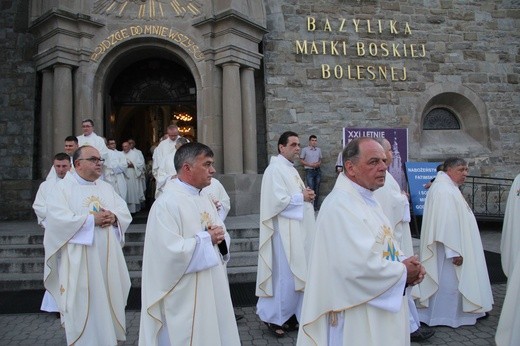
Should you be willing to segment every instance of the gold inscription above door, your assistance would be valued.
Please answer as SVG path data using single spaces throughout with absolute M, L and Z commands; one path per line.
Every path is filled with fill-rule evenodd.
M 199 16 L 202 12 L 202 5 L 196 1 L 192 0 L 96 0 L 94 6 L 93 12 L 97 14 L 102 14 L 120 17 L 127 17 L 132 18 L 147 19 L 175 17 L 184 17 L 187 13 L 194 17 Z

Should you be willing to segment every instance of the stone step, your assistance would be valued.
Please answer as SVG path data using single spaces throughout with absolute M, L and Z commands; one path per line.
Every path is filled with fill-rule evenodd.
M 0 259 L 21 258 L 27 258 L 29 259 L 39 257 L 44 257 L 44 248 L 42 244 L 32 244 L 30 245 L 17 244 L 13 245 L 0 245 Z M 258 240 L 247 238 L 242 239 L 232 239 L 230 251 L 233 253 L 239 252 L 258 251 Z M 124 256 L 135 256 L 140 255 L 142 258 L 144 242 L 126 242 L 123 250 Z
M 44 264 L 44 258 L 42 254 L 41 256 L 27 257 L 12 257 L 10 258 L 0 257 L 0 273 L 7 273 L 14 274 L 18 273 L 22 274 L 31 273 L 39 273 L 43 276 Z M 233 252 L 232 250 L 230 260 L 227 266 L 228 268 L 239 267 L 249 267 L 256 266 L 257 262 L 257 251 L 241 251 Z M 125 255 L 125 259 L 129 270 L 141 271 L 142 267 L 142 255 Z
M 5 244 L 0 244 L 0 258 L 34 257 L 44 256 L 44 251 L 43 244 L 39 241 L 43 241 L 43 236 L 39 237 L 22 237 L 14 236 L 10 238 L 4 236 Z M 254 238 L 247 236 L 245 236 L 247 231 L 243 233 L 233 231 L 232 233 L 235 235 L 232 239 L 230 252 L 258 251 L 258 237 Z M 127 233 L 127 240 L 123 249 L 125 255 L 142 255 L 144 243 L 144 233 L 138 232 Z M 26 241 L 32 241 L 32 243 L 23 243 L 24 239 Z
M 33 289 L 43 289 L 44 250 L 43 245 L 44 231 L 36 223 L 28 222 L 26 223 L 4 223 L 0 225 L 0 291 L 7 291 Z M 232 240 L 230 251 L 231 258 L 227 266 L 229 275 L 229 281 L 233 283 L 256 282 L 256 272 L 259 230 L 257 216 L 249 216 L 232 218 L 227 228 Z M 124 252 L 133 287 L 140 287 L 141 279 L 142 258 L 146 224 L 131 224 L 126 233 Z
M 37 273 L 27 273 L 23 274 L 17 273 L 15 274 L 2 274 L 2 278 L 0 281 L 0 292 L 6 291 L 29 290 L 44 290 L 43 279 L 43 274 Z M 141 287 L 141 271 L 129 271 L 132 287 Z
M 0 236 L 0 245 L 28 245 L 43 244 L 43 230 L 40 231 L 41 234 L 21 234 L 18 232 L 3 232 Z
M 27 258 L 35 257 L 44 257 L 44 248 L 42 244 L 8 244 L 0 245 L 0 259 L 11 258 L 29 257 Z
M 40 290 L 44 289 L 43 280 L 43 274 L 39 273 L 3 273 L 0 282 L 0 292 L 8 291 L 29 290 Z M 248 283 L 256 281 L 256 266 L 250 266 L 248 267 L 227 267 L 229 283 Z M 129 273 L 132 287 L 141 287 L 141 271 L 135 270 L 129 270 Z

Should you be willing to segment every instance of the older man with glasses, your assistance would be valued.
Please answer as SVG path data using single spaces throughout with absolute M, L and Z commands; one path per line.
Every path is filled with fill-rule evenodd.
M 75 172 L 67 174 L 63 179 L 57 183 L 47 199 L 47 224 L 44 238 L 45 256 L 44 285 L 56 300 L 61 314 L 68 344 L 81 345 L 115 345 L 126 339 L 125 314 L 125 307 L 130 287 L 130 278 L 123 254 L 124 234 L 132 219 L 126 203 L 115 191 L 111 185 L 99 179 L 101 175 L 103 159 L 98 150 L 90 146 L 82 146 L 73 155 Z

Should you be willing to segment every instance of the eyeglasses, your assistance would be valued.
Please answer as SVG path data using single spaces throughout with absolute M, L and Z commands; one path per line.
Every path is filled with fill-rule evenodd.
M 91 162 L 95 164 L 97 164 L 101 162 L 102 164 L 105 160 L 106 159 L 95 157 L 92 157 L 88 158 L 80 158 L 76 160 L 86 160 Z

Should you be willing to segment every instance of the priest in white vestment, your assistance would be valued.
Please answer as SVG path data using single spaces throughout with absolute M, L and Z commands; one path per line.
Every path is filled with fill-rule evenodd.
M 210 185 L 204 188 L 203 192 L 207 194 L 216 207 L 220 217 L 223 222 L 226 218 L 231 208 L 230 198 L 226 191 L 224 187 L 220 181 L 212 177 Z
M 78 148 L 78 141 L 77 137 L 73 136 L 69 136 L 65 138 L 64 145 L 64 152 L 69 155 L 70 159 L 71 172 L 74 172 L 74 168 L 72 158 L 74 153 Z M 56 172 L 54 168 L 54 166 L 52 166 L 48 173 L 46 177 L 46 180 L 51 180 L 55 181 L 57 177 Z
M 372 192 L 384 185 L 386 170 L 386 157 L 382 146 L 372 138 L 362 137 L 351 141 L 343 151 L 344 165 L 333 189 L 323 202 L 318 216 L 316 233 L 309 264 L 297 345 L 332 346 L 344 345 L 355 346 L 377 346 L 384 345 L 401 346 L 410 344 L 407 300 L 404 294 L 405 286 L 418 284 L 423 279 L 424 269 L 416 257 L 401 253 L 389 221 Z
M 230 239 L 213 202 L 201 190 L 211 183 L 211 178 L 215 171 L 213 167 L 213 153 L 210 148 L 200 143 L 189 143 L 179 148 L 175 160 L 178 176 L 168 182 L 169 186 L 154 203 L 149 213 L 146 231 L 143 260 L 142 279 L 142 305 L 139 338 L 139 345 L 146 346 L 164 345 L 221 346 L 231 346 L 240 345 L 239 336 L 234 314 L 227 277 L 226 264 L 230 257 L 229 251 Z
M 125 202 L 109 184 L 99 179 L 102 170 L 100 153 L 94 148 L 89 146 L 82 146 L 76 152 L 73 159 L 77 172 L 68 174 L 55 187 L 47 199 L 47 221 L 44 239 L 45 254 L 44 281 L 45 287 L 57 301 L 65 330 L 68 345 L 116 345 L 126 339 L 125 307 L 130 287 L 130 279 L 122 249 L 124 242 L 124 234 L 132 219 Z
M 409 224 L 411 220 L 409 199 L 407 193 L 401 190 L 400 186 L 391 173 L 387 170 L 384 186 L 374 191 L 374 196 L 379 203 L 390 222 L 394 232 L 394 236 L 400 249 L 405 255 L 410 256 L 414 254 L 411 232 Z M 411 287 L 407 292 L 409 312 L 409 318 L 411 337 L 411 341 L 423 341 L 433 336 L 434 331 L 425 329 L 427 327 L 421 327 L 417 310 L 413 298 L 419 296 L 419 292 L 414 292 Z M 386 138 L 376 139 L 382 146 L 385 151 L 386 157 L 386 165 L 391 166 L 393 159 L 393 153 L 391 144 Z M 418 287 L 414 285 L 414 289 Z
M 46 225 L 47 209 L 47 199 L 50 194 L 55 188 L 56 183 L 64 178 L 66 174 L 70 171 L 71 166 L 69 154 L 65 153 L 59 153 L 54 156 L 52 171 L 55 171 L 55 179 L 48 179 L 41 183 L 37 192 L 34 202 L 32 206 L 37 216 L 38 223 L 44 230 Z M 52 312 L 59 312 L 56 302 L 52 296 L 47 290 L 45 292 L 40 309 L 43 311 Z
M 116 150 L 116 143 L 114 139 L 108 139 L 108 152 L 105 164 L 104 165 L 104 177 L 106 182 L 108 182 L 121 197 L 126 200 L 127 190 L 126 174 L 127 168 L 127 162 L 125 156 L 122 152 Z
M 495 339 L 497 346 L 515 346 L 520 345 L 520 309 L 518 308 L 520 303 L 520 256 L 519 252 L 520 244 L 520 173 L 515 179 L 511 187 L 507 201 L 503 225 L 501 241 L 501 259 L 504 272 L 508 278 L 506 295 L 504 301 L 496 333 Z
M 146 167 L 146 161 L 142 152 L 142 151 L 135 147 L 136 143 L 133 139 L 128 139 L 128 142 L 130 146 L 131 150 L 136 152 L 140 162 L 142 162 L 145 167 L 145 174 L 142 175 L 139 179 L 143 196 L 146 196 L 147 187 L 146 184 L 146 174 L 147 176 Z
M 103 137 L 97 135 L 94 131 L 94 121 L 90 119 L 86 119 L 82 121 L 82 130 L 83 134 L 77 137 L 79 146 L 83 146 L 88 145 L 96 148 L 99 152 L 102 158 L 106 159 L 108 154 L 108 149 L 106 145 Z
M 140 180 L 145 174 L 145 163 L 140 158 L 136 151 L 132 151 L 128 142 L 124 142 L 122 145 L 123 151 L 127 164 L 126 178 L 127 186 L 127 193 L 126 202 L 131 213 L 139 212 L 141 208 L 141 204 L 145 199 Z
M 161 158 L 162 162 L 159 167 L 156 173 L 156 181 L 155 198 L 157 199 L 169 183 L 169 182 L 177 177 L 177 172 L 175 168 L 174 163 L 175 152 L 183 145 L 190 142 L 186 138 L 178 136 L 175 142 L 175 151 L 173 151 Z M 163 142 L 169 139 L 167 138 Z
M 279 137 L 278 148 L 279 155 L 271 157 L 270 163 L 264 173 L 261 188 L 260 215 L 259 253 L 256 286 L 256 294 L 259 298 L 257 305 L 257 314 L 275 336 L 282 337 L 286 330 L 297 328 L 293 315 L 299 319 L 307 274 L 307 262 L 315 231 L 315 216 L 312 202 L 315 196 L 314 192 L 305 186 L 293 164 L 294 160 L 299 159 L 300 147 L 298 135 L 288 130 Z
M 479 318 L 492 309 L 493 299 L 483 248 L 476 219 L 459 188 L 465 181 L 469 169 L 465 160 L 458 158 L 448 158 L 443 165 L 444 171 L 439 171 L 426 196 L 422 225 L 420 253 L 422 262 L 426 269 L 426 276 L 420 287 L 420 298 L 417 304 L 420 320 L 430 326 L 443 325 L 456 328 L 462 325 L 474 325 Z
M 161 141 L 157 147 L 153 150 L 153 160 L 152 173 L 156 181 L 156 190 L 165 185 L 166 180 L 177 173 L 174 164 L 174 158 L 177 148 L 177 144 L 180 138 L 182 138 L 179 134 L 177 125 L 170 125 L 167 129 L 167 138 Z

